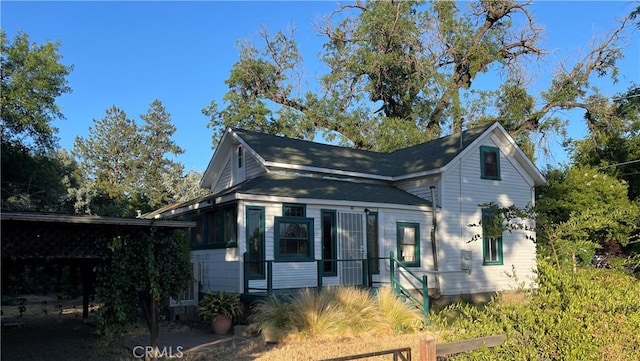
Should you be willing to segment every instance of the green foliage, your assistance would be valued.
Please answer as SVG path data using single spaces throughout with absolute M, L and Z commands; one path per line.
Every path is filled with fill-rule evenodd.
M 96 192 L 109 198 L 116 199 L 131 196 L 135 193 L 139 179 L 136 159 L 140 156 L 136 151 L 141 142 L 141 138 L 135 121 L 127 117 L 125 111 L 113 106 L 106 111 L 105 118 L 94 120 L 95 128 L 89 128 L 89 137 L 85 140 L 82 136 L 75 139 L 74 154 L 79 160 L 84 178 L 89 179 L 95 182 Z
M 580 165 L 600 168 L 602 172 L 627 182 L 629 186 L 628 195 L 631 200 L 640 200 L 640 179 L 638 175 L 640 171 L 640 115 L 640 86 L 631 86 L 625 93 L 617 95 L 612 103 L 605 106 L 599 113 L 589 113 L 586 119 L 589 123 L 590 132 L 586 138 L 581 140 L 574 140 L 569 146 L 574 163 Z
M 193 176 L 185 177 L 183 165 L 170 159 L 184 151 L 170 139 L 177 129 L 171 123 L 171 117 L 159 100 L 154 100 L 146 113 L 140 116 L 143 121 L 141 127 L 121 109 L 114 106 L 107 110 L 104 118 L 94 121 L 95 128 L 89 128 L 89 138 L 77 137 L 73 152 L 78 160 L 83 176 L 83 183 L 72 192 L 76 199 L 76 212 L 116 216 L 136 216 L 138 211 L 145 213 L 184 198 L 188 195 L 200 194 Z M 185 179 L 193 182 L 188 185 Z
M 168 301 L 170 297 L 177 299 L 181 294 L 193 281 L 189 245 L 183 230 L 164 230 L 152 228 L 149 234 L 142 232 L 114 238 L 110 243 L 111 256 L 108 262 L 99 269 L 96 290 L 97 301 L 100 305 L 97 312 L 99 333 L 109 339 L 115 339 L 125 331 L 127 325 L 137 320 L 139 303 L 152 299 L 163 302 Z
M 55 153 L 51 152 L 45 153 L 35 152 L 18 144 L 2 142 L 0 154 L 2 164 L 0 173 L 2 197 L 2 209 L 9 211 L 31 211 L 65 213 L 74 213 L 73 200 L 68 193 L 68 189 L 75 187 L 80 183 L 80 179 L 75 162 L 66 152 L 62 151 Z
M 582 260 L 589 262 L 596 248 L 605 247 L 605 251 L 619 254 L 619 245 L 626 246 L 630 241 L 630 237 L 636 228 L 640 212 L 637 205 L 627 199 L 627 187 L 626 183 L 588 167 L 574 167 L 566 170 L 550 170 L 547 174 L 547 184 L 539 189 L 536 208 L 538 215 L 538 242 L 542 247 L 548 246 L 560 253 L 556 258 L 571 257 L 579 254 Z M 550 251 L 538 248 L 544 253 Z
M 55 135 L 56 129 L 50 123 L 55 119 L 64 119 L 63 115 L 55 102 L 56 98 L 71 91 L 67 84 L 66 76 L 71 72 L 73 66 L 67 66 L 61 63 L 62 57 L 59 53 L 60 44 L 48 42 L 43 44 L 31 43 L 27 34 L 21 32 L 16 35 L 12 43 L 8 43 L 6 35 L 0 28 L 0 86 L 2 90 L 0 94 L 0 127 L 2 131 L 2 144 L 9 143 L 19 144 L 29 150 L 48 151 L 55 149 L 57 141 Z
M 60 44 L 49 42 L 42 44 L 30 43 L 28 34 L 19 32 L 11 43 L 0 28 L 0 113 L 2 173 L 1 171 L 2 209 L 14 211 L 71 212 L 72 208 L 67 196 L 67 188 L 75 186 L 78 179 L 75 173 L 75 164 L 64 152 L 56 153 L 57 140 L 56 135 L 57 129 L 50 124 L 56 119 L 65 118 L 56 102 L 56 98 L 71 91 L 67 84 L 66 78 L 73 68 L 62 64 L 62 57 L 59 53 Z
M 478 223 L 468 224 L 469 227 L 482 228 L 482 233 L 478 233 L 474 234 L 470 242 L 477 241 L 485 237 L 490 237 L 494 238 L 499 237 L 505 232 L 511 233 L 518 230 L 529 231 L 535 231 L 530 221 L 535 219 L 536 216 L 534 210 L 530 207 L 521 208 L 514 205 L 503 207 L 494 202 L 483 203 L 478 205 L 481 208 L 486 210 L 491 216 L 483 223 L 481 219 Z
M 140 130 L 142 139 L 139 145 L 137 170 L 141 173 L 141 192 L 149 202 L 148 207 L 153 210 L 170 203 L 172 195 L 172 185 L 163 182 L 165 176 L 173 169 L 178 168 L 182 174 L 182 166 L 170 159 L 185 152 L 171 139 L 177 128 L 171 123 L 171 117 L 160 101 L 156 99 L 150 105 L 147 113 L 140 116 L 144 123 Z
M 240 315 L 241 311 L 241 305 L 239 295 L 236 293 L 228 293 L 220 291 L 215 293 L 206 293 L 199 303 L 198 313 L 201 318 L 205 320 L 213 320 L 218 315 L 223 315 L 234 318 Z
M 636 279 L 611 270 L 587 268 L 573 272 L 558 270 L 545 261 L 539 260 L 538 289 L 530 293 L 523 302 L 509 302 L 495 299 L 484 307 L 459 304 L 450 306 L 431 316 L 434 326 L 442 329 L 446 341 L 453 341 L 497 334 L 506 334 L 508 340 L 500 347 L 469 352 L 450 358 L 457 360 L 487 360 L 491 359 L 510 360 L 536 359 L 551 360 L 634 360 L 640 358 L 640 350 L 637 346 L 640 342 L 640 285 Z
M 399 300 L 389 287 L 380 288 L 374 298 L 367 290 L 342 286 L 333 288 L 326 288 L 318 292 L 307 289 L 302 290 L 290 300 L 283 300 L 275 296 L 270 297 L 256 306 L 251 317 L 265 337 L 283 340 L 314 339 L 350 337 L 365 333 L 376 335 L 384 335 L 397 334 L 415 331 L 421 324 L 421 314 L 414 308 Z
M 556 110 L 582 108 L 588 113 L 598 113 L 607 106 L 596 98 L 597 90 L 591 83 L 594 77 L 610 76 L 614 82 L 618 71 L 616 63 L 623 55 L 619 43 L 630 22 L 624 19 L 617 28 L 594 43 L 586 56 L 570 64 L 559 64 L 547 90 L 537 94 L 531 92 L 532 73 L 524 67 L 548 53 L 539 43 L 543 33 L 530 8 L 532 2 L 500 1 L 475 1 L 463 3 L 448 1 L 390 1 L 386 0 L 341 4 L 317 27 L 326 40 L 319 56 L 327 66 L 326 74 L 313 74 L 314 79 L 303 79 L 304 65 L 293 32 L 260 33 L 262 48 L 246 41 L 240 44 L 240 60 L 232 67 L 227 83 L 229 88 L 220 107 L 213 102 L 202 111 L 210 118 L 214 148 L 224 128 L 230 126 L 302 139 L 314 139 L 318 133 L 328 141 L 376 151 L 391 151 L 439 137 L 443 129 L 461 130 L 465 118 L 467 127 L 500 120 L 529 156 L 533 158 L 536 135 L 554 133 L 564 136 L 566 123 L 554 114 Z M 480 90 L 476 84 L 477 76 L 485 74 L 506 79 L 498 90 Z

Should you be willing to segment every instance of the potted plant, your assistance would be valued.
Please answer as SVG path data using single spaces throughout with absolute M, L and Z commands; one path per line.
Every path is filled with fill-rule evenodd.
M 223 334 L 228 333 L 232 323 L 232 319 L 240 314 L 241 310 L 241 305 L 239 295 L 236 293 L 227 293 L 220 291 L 218 292 L 205 294 L 199 304 L 198 314 L 205 320 L 211 320 L 212 329 L 215 334 Z

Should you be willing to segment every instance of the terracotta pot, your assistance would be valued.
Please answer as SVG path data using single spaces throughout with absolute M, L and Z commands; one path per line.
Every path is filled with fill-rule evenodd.
M 218 315 L 213 318 L 212 323 L 212 329 L 214 334 L 224 334 L 228 333 L 231 327 L 232 321 L 231 317 L 223 315 Z

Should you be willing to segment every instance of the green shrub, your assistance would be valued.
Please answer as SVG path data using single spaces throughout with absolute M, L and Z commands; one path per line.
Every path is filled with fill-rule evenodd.
M 476 351 L 459 355 L 451 359 L 460 360 L 476 360 L 493 359 L 510 360 L 533 359 L 556 360 L 605 360 L 616 359 L 623 360 L 640 359 L 640 286 L 636 279 L 616 271 L 589 267 L 574 272 L 557 270 L 545 261 L 538 261 L 538 291 L 530 295 L 527 302 L 517 303 L 493 300 L 482 309 L 472 306 L 459 304 L 451 306 L 432 316 L 433 324 L 445 330 L 442 335 L 449 341 L 458 340 L 503 333 L 507 335 L 507 342 L 501 347 Z

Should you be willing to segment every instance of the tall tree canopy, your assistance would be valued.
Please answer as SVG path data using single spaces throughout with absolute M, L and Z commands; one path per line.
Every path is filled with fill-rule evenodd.
M 627 182 L 629 186 L 629 199 L 634 200 L 640 200 L 640 87 L 632 86 L 626 93 L 616 96 L 612 104 L 604 107 L 597 113 L 589 113 L 585 115 L 590 126 L 588 136 L 583 139 L 571 141 L 570 148 L 574 164 L 596 167 L 608 174 L 619 178 Z
M 74 163 L 66 153 L 57 151 L 56 128 L 51 125 L 52 120 L 64 118 L 56 101 L 58 97 L 71 91 L 66 79 L 72 68 L 61 63 L 62 57 L 59 53 L 59 44 L 48 42 L 42 44 L 30 43 L 28 35 L 24 33 L 18 33 L 10 44 L 6 35 L 0 28 L 0 96 L 1 162 L 0 182 L 2 209 L 13 211 L 26 211 L 67 212 L 71 209 L 67 197 L 67 188 L 75 186 L 77 182 Z
M 589 84 L 595 76 L 608 76 L 615 80 L 617 73 L 616 62 L 621 56 L 618 41 L 628 25 L 628 19 L 622 21 L 619 27 L 596 43 L 586 55 L 572 64 L 560 64 L 548 89 L 540 94 L 530 94 L 524 66 L 548 53 L 539 43 L 542 33 L 530 9 L 531 1 L 485 1 L 462 3 L 443 1 L 359 1 L 339 6 L 317 29 L 326 39 L 321 57 L 329 70 L 316 84 L 306 83 L 302 76 L 303 64 L 293 32 L 261 33 L 263 46 L 259 47 L 249 42 L 240 42 L 240 59 L 233 67 L 226 82 L 229 87 L 222 107 L 213 102 L 202 111 L 211 118 L 210 127 L 214 129 L 214 146 L 225 126 L 234 126 L 311 140 L 320 132 L 329 140 L 337 140 L 358 148 L 387 151 L 428 140 L 441 135 L 442 130 L 449 127 L 456 131 L 461 129 L 463 117 L 473 123 L 500 120 L 529 154 L 534 153 L 530 135 L 553 131 L 563 133 L 563 122 L 553 114 L 555 110 L 578 107 L 592 112 L 601 105 L 603 99 Z M 481 73 L 501 74 L 504 81 L 500 87 L 492 90 L 477 89 L 475 80 Z
M 184 166 L 172 159 L 184 151 L 171 139 L 176 130 L 171 121 L 171 117 L 160 100 L 153 100 L 145 114 L 140 115 L 140 123 L 128 117 L 124 110 L 114 106 L 106 110 L 105 116 L 101 119 L 94 120 L 94 127 L 89 127 L 89 138 L 77 137 L 73 151 L 83 175 L 83 181 L 80 187 L 73 190 L 76 200 L 76 211 L 102 215 L 135 216 L 138 211 L 147 212 L 184 198 L 184 194 L 199 194 L 191 188 L 197 188 L 197 182 L 193 182 L 194 174 L 184 175 Z M 191 184 L 185 185 L 185 179 L 191 180 Z
M 151 103 L 147 112 L 139 117 L 145 122 L 141 129 L 142 142 L 140 144 L 141 149 L 139 153 L 141 157 L 138 170 L 142 172 L 141 178 L 142 184 L 142 189 L 152 208 L 156 208 L 166 204 L 170 201 L 173 193 L 171 184 L 163 182 L 167 174 L 170 174 L 172 169 L 178 168 L 181 174 L 183 170 L 183 166 L 169 158 L 182 154 L 184 150 L 177 145 L 171 138 L 177 129 L 171 122 L 171 116 L 164 107 L 161 101 L 156 99 Z
M 75 141 L 73 152 L 77 159 L 85 181 L 83 185 L 87 190 L 83 193 L 89 198 L 86 202 L 87 209 L 81 210 L 85 212 L 103 215 L 113 215 L 128 216 L 135 215 L 135 208 L 139 204 L 135 201 L 139 196 L 140 179 L 137 169 L 140 157 L 138 153 L 141 141 L 141 137 L 136 122 L 128 117 L 122 109 L 113 106 L 106 110 L 105 116 L 101 119 L 94 119 L 94 127 L 89 129 L 89 138 L 77 137 Z M 101 200 L 105 204 L 103 208 L 98 208 L 96 200 Z M 129 203 L 134 209 L 120 210 Z
M 71 92 L 71 88 L 67 84 L 66 76 L 71 72 L 73 66 L 67 66 L 61 63 L 62 57 L 59 53 L 59 43 L 47 42 L 43 44 L 30 43 L 27 33 L 18 33 L 14 39 L 13 43 L 9 43 L 4 32 L 0 29 L 0 85 L 2 90 L 0 94 L 0 123 L 2 131 L 2 143 L 17 143 L 29 149 L 46 150 L 53 150 L 58 142 L 55 136 L 56 130 L 50 123 L 55 119 L 64 119 L 60 108 L 56 103 L 56 99 L 63 94 Z

